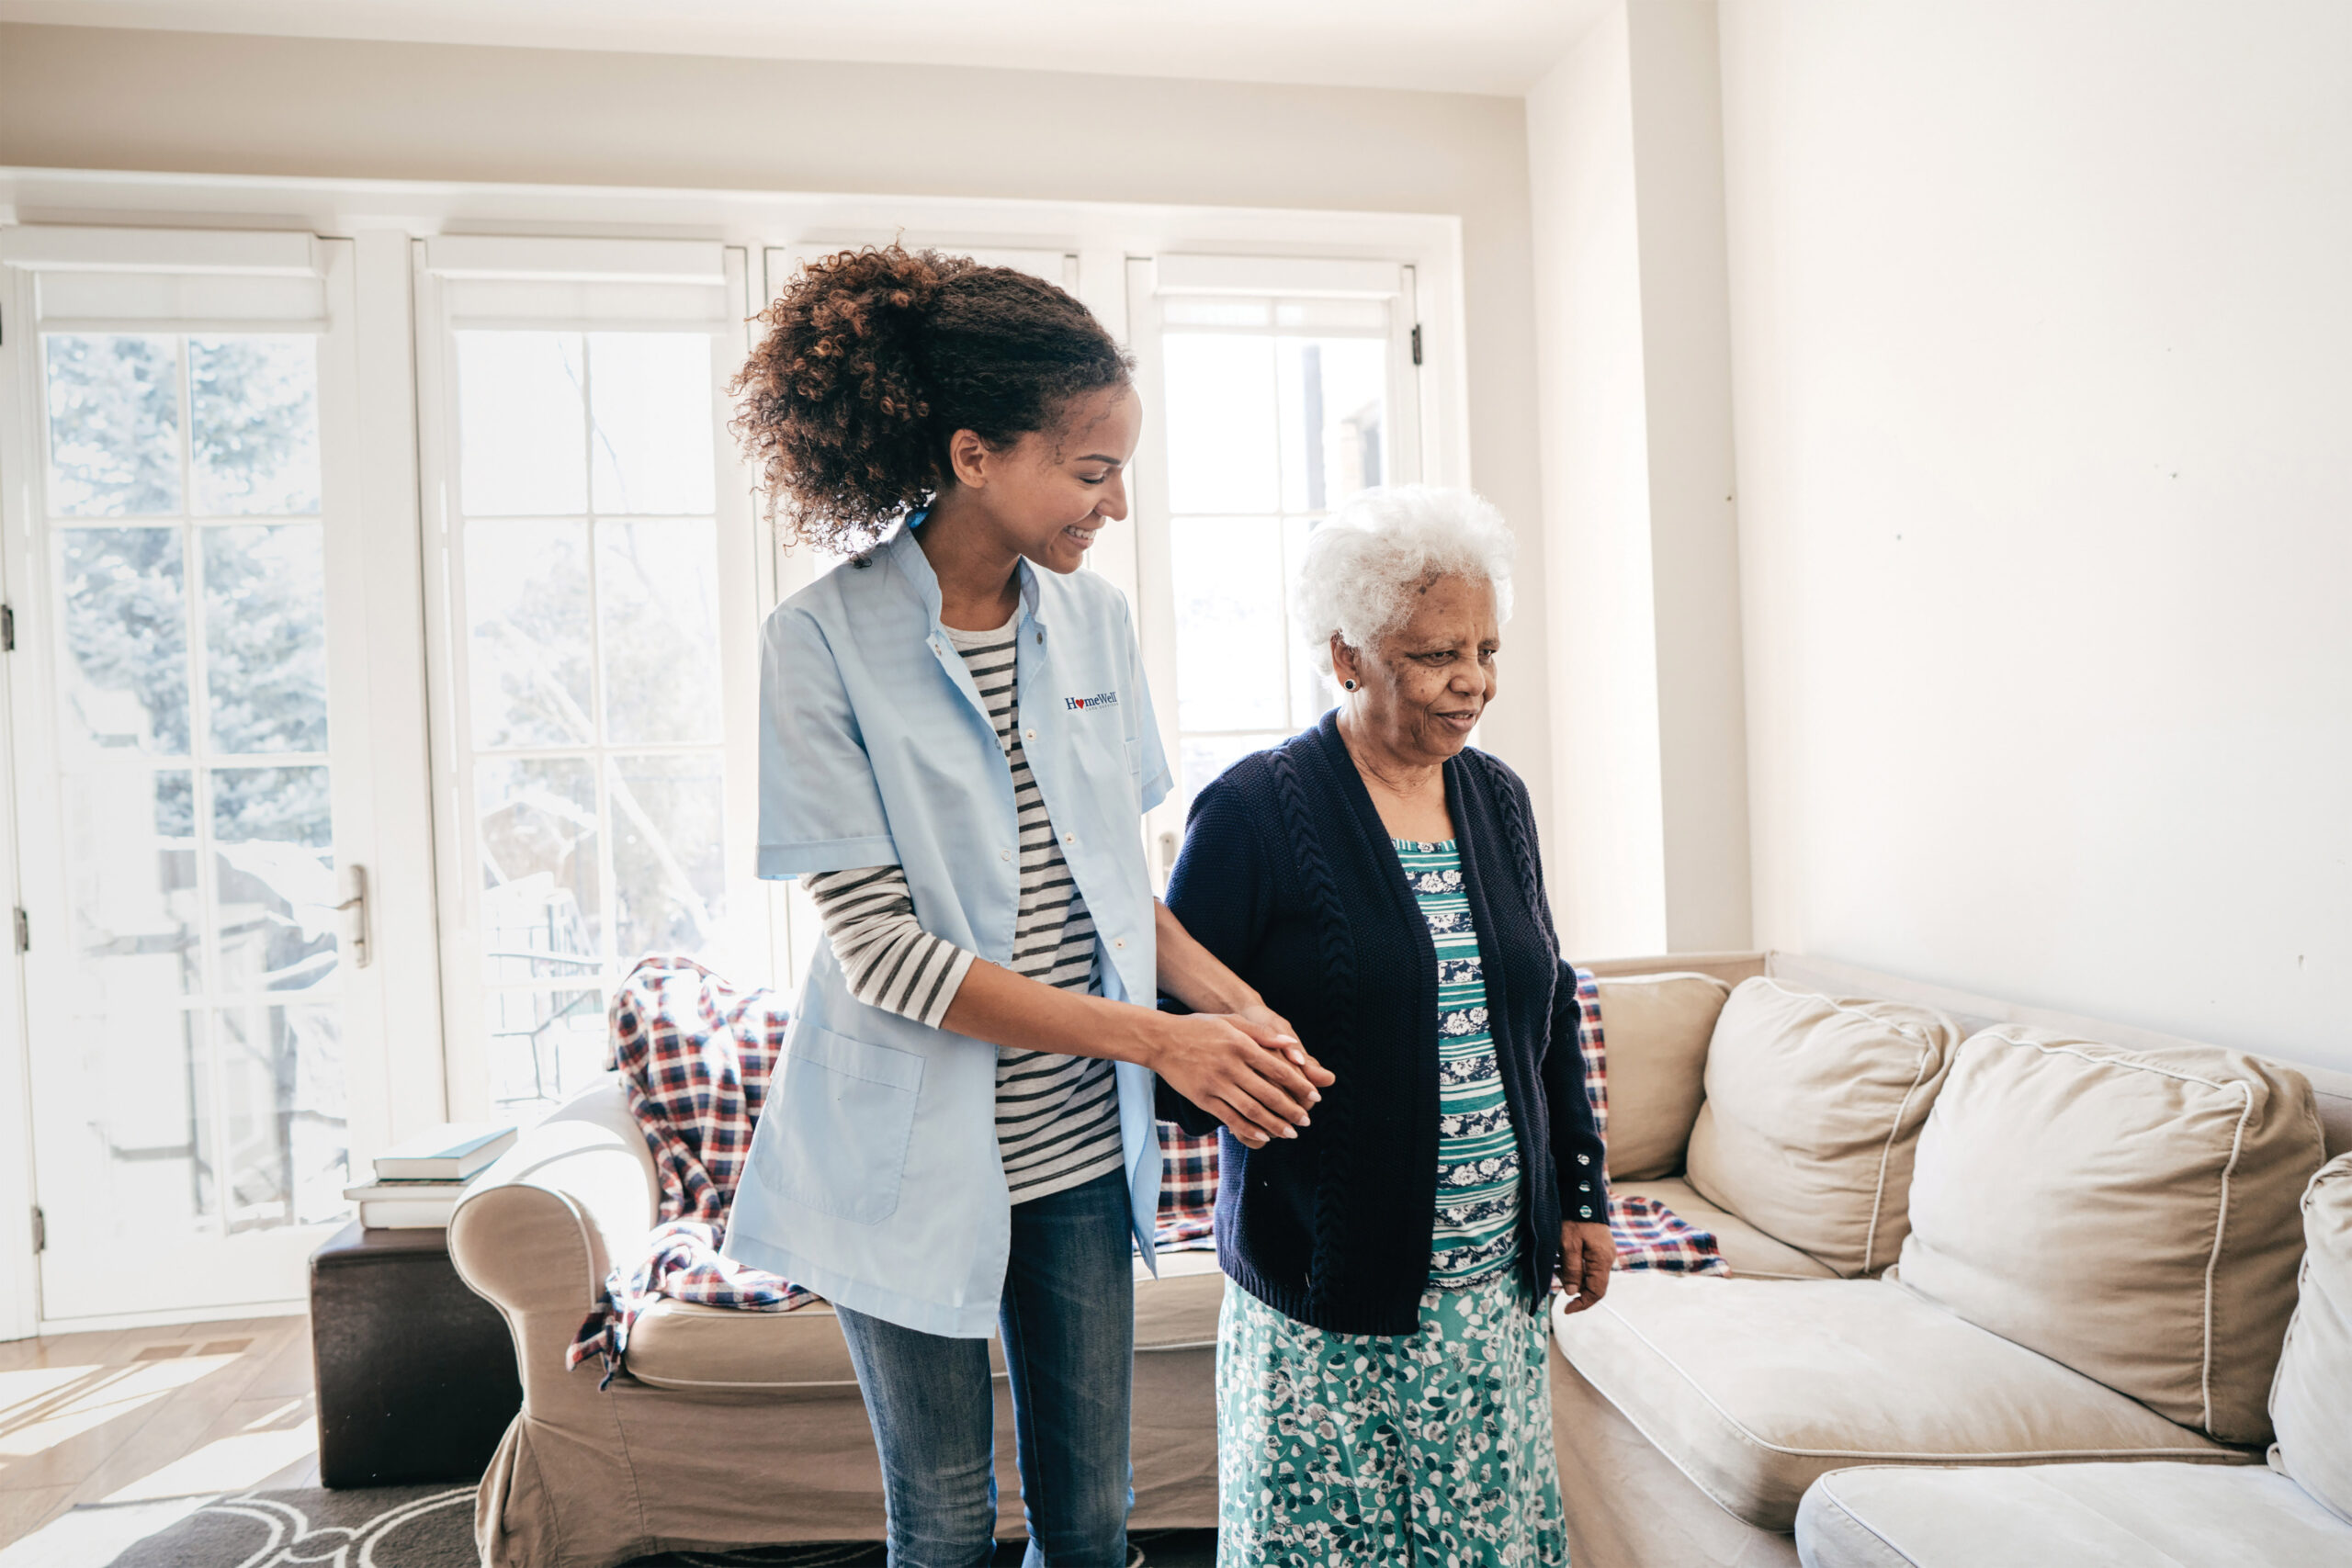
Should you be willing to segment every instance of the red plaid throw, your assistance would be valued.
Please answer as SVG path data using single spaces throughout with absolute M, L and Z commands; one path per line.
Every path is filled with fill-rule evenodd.
M 600 1303 L 582 1324 L 567 1353 L 568 1368 L 597 1355 L 609 1382 L 638 1315 L 657 1298 L 760 1311 L 790 1311 L 818 1298 L 786 1280 L 718 1256 L 727 1212 L 749 1154 L 752 1133 L 772 1071 L 784 1048 L 789 1016 L 773 992 L 741 993 L 688 957 L 662 955 L 643 959 L 617 988 L 610 1008 L 611 1066 L 622 1073 L 630 1108 L 652 1155 L 662 1190 L 659 1217 L 642 1257 L 625 1266 L 616 1262 Z
M 1610 1223 L 1617 1250 L 1616 1269 L 1721 1275 L 1730 1272 L 1713 1235 L 1691 1225 L 1655 1199 L 1611 1193 Z M 1598 1129 L 1605 1138 L 1608 1113 L 1606 1047 L 1596 977 L 1589 970 L 1575 969 L 1579 1011 L 1578 1035 L 1585 1061 L 1587 1091 Z
M 1163 1164 L 1154 1240 L 1157 1251 L 1203 1251 L 1214 1249 L 1213 1221 L 1219 1170 L 1218 1134 L 1190 1137 L 1172 1123 L 1161 1122 L 1159 1128 Z

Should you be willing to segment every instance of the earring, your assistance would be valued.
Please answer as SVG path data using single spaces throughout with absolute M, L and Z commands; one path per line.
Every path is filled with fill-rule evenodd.
M 1358 689 L 1358 682 L 1352 679 L 1347 679 L 1342 682 L 1343 688 L 1347 691 L 1352 692 Z

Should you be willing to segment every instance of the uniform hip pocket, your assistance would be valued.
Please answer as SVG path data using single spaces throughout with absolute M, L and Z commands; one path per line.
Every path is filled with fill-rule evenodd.
M 769 1168 L 763 1175 L 779 1196 L 845 1220 L 870 1224 L 888 1218 L 897 1210 L 925 1063 L 918 1054 L 869 1043 L 801 1023 L 794 1026 L 781 1068 L 781 1082 L 762 1117 L 781 1123 L 765 1142 Z

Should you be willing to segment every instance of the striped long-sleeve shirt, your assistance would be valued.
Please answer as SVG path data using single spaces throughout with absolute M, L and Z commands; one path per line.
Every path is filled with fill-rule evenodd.
M 1016 619 L 990 633 L 947 630 L 986 705 L 1012 773 L 1019 830 L 1019 903 L 1010 969 L 1031 978 L 1081 992 L 1098 990 L 1095 926 L 1064 857 L 1020 741 L 1016 682 Z M 1122 1167 L 1123 1153 L 1113 1063 L 1105 1060 L 1000 1046 L 997 1072 L 996 1127 L 1007 1183 L 1015 1203 L 1067 1190 Z M 921 929 L 903 871 L 891 865 L 812 874 L 805 880 L 854 996 L 932 1027 L 938 1027 L 976 956 Z

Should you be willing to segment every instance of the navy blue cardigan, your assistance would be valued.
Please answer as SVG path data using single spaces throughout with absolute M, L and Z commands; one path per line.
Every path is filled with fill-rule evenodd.
M 1439 1122 L 1436 960 L 1433 945 L 1386 831 L 1340 737 L 1333 713 L 1314 728 L 1237 763 L 1196 797 L 1166 900 L 1188 931 L 1262 995 L 1336 1077 L 1298 1137 L 1252 1151 L 1224 1133 L 1216 1223 L 1220 1264 L 1240 1287 L 1293 1319 L 1340 1334 L 1412 1333 L 1430 1266 Z M 1443 765 L 1445 790 L 1479 942 L 1491 1030 L 1521 1155 L 1525 1197 L 1521 1254 L 1531 1302 L 1540 1310 L 1558 1259 L 1561 1218 L 1606 1218 L 1603 1148 L 1585 1091 L 1573 975 L 1562 966 L 1544 892 L 1529 796 L 1518 775 L 1491 755 L 1469 749 Z M 1161 1084 L 1159 1113 L 1198 1134 L 1217 1122 Z

